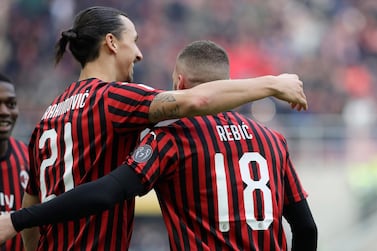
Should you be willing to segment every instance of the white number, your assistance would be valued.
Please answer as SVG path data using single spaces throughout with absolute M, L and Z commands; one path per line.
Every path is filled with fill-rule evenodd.
M 269 174 L 266 159 L 257 152 L 249 152 L 243 154 L 239 161 L 239 165 L 242 179 L 247 186 L 244 190 L 243 197 L 246 220 L 247 224 L 254 230 L 267 230 L 273 220 L 273 212 L 271 191 L 267 185 L 269 178 Z M 218 194 L 219 226 L 221 232 L 225 232 L 229 231 L 229 212 L 227 184 L 224 162 L 224 156 L 220 153 L 216 153 L 215 158 L 216 181 Z M 264 217 L 263 221 L 258 221 L 255 216 L 253 195 L 255 190 L 261 190 L 263 195 Z M 250 175 L 249 163 L 254 161 L 258 163 L 260 176 L 259 180 L 252 179 Z
M 43 149 L 47 140 L 51 141 L 50 142 L 49 146 L 51 154 L 49 158 L 43 160 L 40 167 L 40 180 L 41 198 L 42 202 L 47 201 L 57 196 L 55 194 L 51 194 L 47 195 L 47 186 L 46 182 L 47 168 L 51 167 L 55 162 L 58 156 L 57 134 L 54 128 L 49 130 L 44 131 L 40 138 L 39 143 L 39 149 Z M 64 163 L 65 167 L 63 177 L 64 186 L 66 191 L 71 190 L 74 186 L 72 171 L 73 160 L 72 153 L 73 144 L 72 140 L 71 131 L 71 123 L 66 123 L 64 129 L 64 140 L 65 146 Z

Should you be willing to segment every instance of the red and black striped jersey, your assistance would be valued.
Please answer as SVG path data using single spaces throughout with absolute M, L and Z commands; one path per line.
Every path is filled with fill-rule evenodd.
M 42 203 L 78 185 L 98 178 L 108 173 L 119 165 L 136 145 L 140 131 L 151 125 L 148 118 L 149 106 L 155 96 L 159 91 L 144 85 L 118 82 L 104 82 L 95 78 L 72 83 L 62 94 L 58 96 L 48 108 L 34 130 L 29 144 L 30 166 L 30 181 L 27 188 L 28 193 L 39 196 Z M 102 213 L 76 221 L 41 227 L 41 237 L 38 250 L 50 251 L 83 250 L 127 250 L 131 236 L 134 210 L 134 199 L 116 205 L 115 207 Z
M 302 186 L 289 156 L 286 140 L 281 134 L 235 112 L 225 112 L 217 115 L 180 119 L 165 127 L 156 127 L 145 136 L 126 163 L 134 168 L 146 186 L 150 189 L 155 188 L 169 236 L 169 240 L 172 250 L 287 250 L 287 242 L 282 223 L 283 206 L 305 199 L 307 195 Z
M 28 170 L 29 172 L 29 163 L 28 152 L 26 144 L 23 142 L 10 137 L 7 151 L 5 155 L 0 158 L 0 166 L 1 170 L 0 175 L 1 176 L 0 183 L 0 206 L 1 214 L 12 212 L 22 207 L 22 202 L 23 194 L 29 178 Z M 0 246 L 0 251 L 19 251 L 24 250 L 21 235 L 17 234 L 15 237 L 1 245 Z

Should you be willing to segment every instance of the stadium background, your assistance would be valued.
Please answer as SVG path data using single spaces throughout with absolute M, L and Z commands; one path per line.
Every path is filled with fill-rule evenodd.
M 373 0 L 158 0 L 109 0 L 105 1 L 73 0 L 0 0 L 0 71 L 9 74 L 16 84 L 21 114 L 13 136 L 27 142 L 32 129 L 50 100 L 78 76 L 79 66 L 68 54 L 59 66 L 54 69 L 53 60 L 54 44 L 63 29 L 70 28 L 75 13 L 82 8 L 94 5 L 105 5 L 120 8 L 126 11 L 135 23 L 139 36 L 139 45 L 145 59 L 135 67 L 135 81 L 166 89 L 171 88 L 171 73 L 177 52 L 186 44 L 196 39 L 210 39 L 220 44 L 230 53 L 232 78 L 247 77 L 286 72 L 297 73 L 303 80 L 309 103 L 309 111 L 300 113 L 290 110 L 288 105 L 272 99 L 266 99 L 240 107 L 240 111 L 285 134 L 289 143 L 291 154 L 304 185 L 309 193 L 309 201 L 319 228 L 319 251 L 367 251 L 376 250 L 374 240 L 377 235 L 377 121 L 377 1 Z M 154 196 L 151 194 L 137 203 L 137 217 L 131 250 L 168 250 L 165 231 Z

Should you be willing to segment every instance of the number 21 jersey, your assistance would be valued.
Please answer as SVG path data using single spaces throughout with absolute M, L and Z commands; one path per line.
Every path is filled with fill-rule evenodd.
M 105 82 L 95 78 L 72 83 L 61 95 L 59 95 L 47 109 L 33 132 L 29 145 L 30 165 L 30 181 L 26 190 L 29 194 L 38 196 L 42 203 L 78 185 L 98 178 L 108 173 L 120 164 L 122 160 L 134 147 L 137 141 L 140 131 L 151 125 L 148 118 L 149 106 L 158 91 L 143 85 L 117 82 Z M 133 221 L 134 201 L 130 200 L 118 204 L 113 208 L 102 213 L 76 221 L 41 227 L 41 237 L 38 250 L 63 250 L 128 250 Z

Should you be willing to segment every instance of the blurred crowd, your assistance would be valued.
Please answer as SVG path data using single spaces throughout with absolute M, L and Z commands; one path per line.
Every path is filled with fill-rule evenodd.
M 144 55 L 144 60 L 136 65 L 134 81 L 165 89 L 171 89 L 171 74 L 176 54 L 185 44 L 198 39 L 210 39 L 220 44 L 229 52 L 231 63 L 231 78 L 260 76 L 266 74 L 277 74 L 285 72 L 296 73 L 303 79 L 310 107 L 309 114 L 320 113 L 341 114 L 352 123 L 372 123 L 375 119 L 377 91 L 377 1 L 373 0 L 188 0 L 101 0 L 1 0 L 0 8 L 0 70 L 11 76 L 17 85 L 18 94 L 21 99 L 21 108 L 37 110 L 43 107 L 70 82 L 77 78 L 79 66 L 69 55 L 65 56 L 63 62 L 55 68 L 53 61 L 54 46 L 62 31 L 70 28 L 75 14 L 81 9 L 94 5 L 105 5 L 123 9 L 135 23 L 139 36 L 139 46 Z M 277 103 L 277 113 L 291 113 L 288 105 Z

